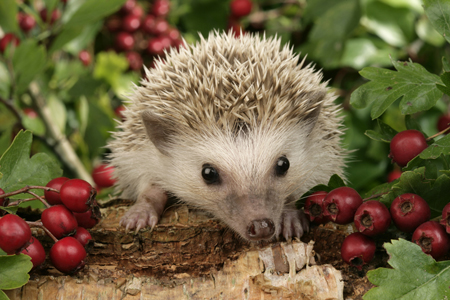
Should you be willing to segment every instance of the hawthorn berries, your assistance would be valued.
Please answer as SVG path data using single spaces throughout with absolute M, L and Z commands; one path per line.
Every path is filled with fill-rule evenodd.
M 375 242 L 370 238 L 363 234 L 359 232 L 355 232 L 347 236 L 344 240 L 341 247 L 341 256 L 344 261 L 348 264 L 352 265 L 356 267 L 360 270 L 362 269 L 362 265 L 369 262 L 373 259 L 375 253 L 376 247 Z
M 401 167 L 407 166 L 408 162 L 418 155 L 429 146 L 424 136 L 420 131 L 411 129 L 400 132 L 394 136 L 390 144 L 390 152 L 389 157 Z
M 63 203 L 67 208 L 74 212 L 82 213 L 88 211 L 90 207 L 94 205 L 94 199 L 96 195 L 96 190 L 87 182 L 81 179 L 72 179 L 65 182 L 61 187 L 60 192 L 60 196 Z
M 391 205 L 390 210 L 391 216 L 396 227 L 400 230 L 404 232 L 412 232 L 421 224 L 429 220 L 431 212 L 428 203 L 422 198 L 418 195 L 411 193 L 405 193 L 395 198 Z
M 353 221 L 354 215 L 359 206 L 362 204 L 362 199 L 358 192 L 352 188 L 343 186 L 335 189 L 328 193 L 324 200 L 324 216 L 328 218 L 334 222 L 342 225 L 347 224 Z
M 391 222 L 391 217 L 389 211 L 386 206 L 382 203 L 378 201 L 374 200 L 370 200 L 360 205 L 356 212 L 354 216 L 354 222 L 356 227 L 358 231 L 368 236 L 374 236 L 385 232 L 388 228 Z
M 79 270 L 84 267 L 86 255 L 86 251 L 79 241 L 73 237 L 65 237 L 55 243 L 52 247 L 50 251 L 50 257 L 51 261 L 55 268 L 64 273 L 71 274 L 75 273 Z
M 0 219 L 0 248 L 8 254 L 13 254 L 22 250 L 26 246 L 31 237 L 31 231 L 27 223 L 23 219 L 16 215 L 11 214 L 7 214 Z
M 435 221 L 429 221 L 420 225 L 414 232 L 412 237 L 412 241 L 420 246 L 423 252 L 431 255 L 434 259 L 438 259 L 442 257 L 447 254 L 450 249 L 450 238 L 442 225 Z

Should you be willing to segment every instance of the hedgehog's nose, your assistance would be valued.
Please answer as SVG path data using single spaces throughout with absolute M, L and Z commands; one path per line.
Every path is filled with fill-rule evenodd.
M 247 232 L 249 239 L 254 240 L 260 240 L 267 239 L 273 236 L 275 229 L 274 222 L 270 219 L 261 219 L 259 220 L 254 220 L 250 222 L 247 228 Z

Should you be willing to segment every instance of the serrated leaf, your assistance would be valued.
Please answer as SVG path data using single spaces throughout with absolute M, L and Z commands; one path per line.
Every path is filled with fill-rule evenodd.
M 29 278 L 28 272 L 32 269 L 31 257 L 27 255 L 21 254 L 20 255 L 16 255 L 0 256 L 0 289 L 7 290 L 18 288 L 22 286 L 28 282 Z
M 369 67 L 363 69 L 360 73 L 362 76 L 372 81 L 361 86 L 352 93 L 350 103 L 356 108 L 363 108 L 372 105 L 371 112 L 372 119 L 378 118 L 395 101 L 401 97 L 400 108 L 402 114 L 411 114 L 430 109 L 442 96 L 442 92 L 435 86 L 442 83 L 441 79 L 436 75 L 428 72 L 424 67 L 419 64 L 410 62 L 392 62 L 397 71 L 380 68 Z
M 425 13 L 430 21 L 433 27 L 450 43 L 450 2 L 447 0 L 424 0 L 423 3 L 424 3 Z
M 391 243 L 385 243 L 384 246 L 390 257 L 388 263 L 394 269 L 380 268 L 368 272 L 367 276 L 370 281 L 377 286 L 366 293 L 362 299 L 366 300 L 393 299 L 413 300 L 422 299 L 447 299 L 450 295 L 450 290 L 448 287 L 448 279 L 450 276 L 450 261 L 436 262 L 431 256 L 424 254 L 419 246 L 415 244 L 402 239 L 397 240 L 392 240 Z
M 15 49 L 13 59 L 13 64 L 15 79 L 17 86 L 17 91 L 19 94 L 23 92 L 27 89 L 30 82 L 42 71 L 43 71 L 46 65 L 46 53 L 44 45 L 38 45 L 36 40 L 28 39 L 24 41 Z
M 3 175 L 0 180 L 0 187 L 6 192 L 10 192 L 22 188 L 27 185 L 36 185 L 45 186 L 51 179 L 62 176 L 62 171 L 57 162 L 44 153 L 40 153 L 33 155 L 30 159 L 30 152 L 32 140 L 32 135 L 30 131 L 19 132 L 10 146 L 0 159 L 0 173 Z M 23 198 L 29 196 L 21 194 L 10 198 Z M 37 194 L 41 195 L 43 194 L 42 190 L 36 190 Z

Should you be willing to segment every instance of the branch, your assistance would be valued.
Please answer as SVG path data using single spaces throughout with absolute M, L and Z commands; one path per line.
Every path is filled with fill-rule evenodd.
M 30 95 L 37 107 L 47 129 L 47 133 L 49 137 L 56 141 L 54 148 L 67 166 L 75 173 L 77 177 L 82 179 L 92 184 L 93 180 L 91 176 L 87 171 L 82 163 L 65 135 L 61 131 L 58 126 L 54 123 L 49 109 L 45 102 L 45 100 L 40 93 L 40 88 L 36 82 L 32 82 L 30 85 Z

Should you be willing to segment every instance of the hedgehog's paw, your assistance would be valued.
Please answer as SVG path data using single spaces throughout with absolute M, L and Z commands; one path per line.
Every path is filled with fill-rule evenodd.
M 303 236 L 304 232 L 309 232 L 309 221 L 302 210 L 294 209 L 290 209 L 284 211 L 282 215 L 281 226 L 279 227 L 278 237 L 281 233 L 286 240 L 290 240 L 295 237 L 299 238 Z
M 147 203 L 140 203 L 132 206 L 125 214 L 121 219 L 120 224 L 121 226 L 125 227 L 126 231 L 133 229 L 137 232 L 141 229 L 149 226 L 153 229 L 154 226 L 158 223 L 160 216 L 153 207 L 153 206 Z

